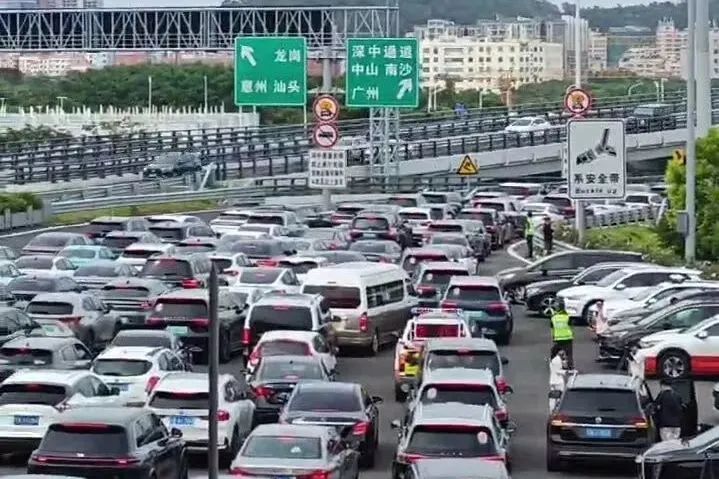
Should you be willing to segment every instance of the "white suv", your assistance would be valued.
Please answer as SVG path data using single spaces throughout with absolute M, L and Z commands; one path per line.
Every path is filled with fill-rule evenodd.
M 0 454 L 16 452 L 30 452 L 37 448 L 47 429 L 56 419 L 61 412 L 69 407 L 82 407 L 90 405 L 118 405 L 112 390 L 95 375 L 88 371 L 48 370 L 21 370 L 6 379 L 0 386 Z
M 110 386 L 118 389 L 121 397 L 131 402 L 137 402 L 143 404 L 147 400 L 147 395 L 161 378 L 170 372 L 185 371 L 186 367 L 179 355 L 169 349 L 160 347 L 134 347 L 110 347 L 97 356 L 92 365 L 92 371 Z
M 208 447 L 209 423 L 209 380 L 206 373 L 185 373 L 169 373 L 156 384 L 146 404 L 153 412 L 162 418 L 163 422 L 168 429 L 176 428 L 182 431 L 184 440 L 189 451 L 206 451 Z M 221 453 L 221 460 L 228 466 L 238 453 L 244 441 L 252 430 L 254 422 L 255 405 L 248 397 L 248 385 L 229 374 L 220 374 L 218 382 L 219 391 L 218 418 L 218 446 Z

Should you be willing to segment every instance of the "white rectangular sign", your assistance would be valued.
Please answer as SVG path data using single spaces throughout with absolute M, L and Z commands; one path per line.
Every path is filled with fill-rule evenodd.
M 624 121 L 620 120 L 603 120 L 582 119 L 569 121 L 567 128 L 568 156 L 568 194 L 570 198 L 582 200 L 587 199 L 620 199 L 625 197 L 626 191 L 626 151 Z
M 343 148 L 335 149 L 313 149 L 309 151 L 308 187 L 318 189 L 345 189 L 347 186 L 347 150 Z

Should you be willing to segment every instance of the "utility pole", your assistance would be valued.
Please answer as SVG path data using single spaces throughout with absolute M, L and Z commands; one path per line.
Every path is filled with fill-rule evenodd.
M 696 62 L 695 54 L 696 48 L 695 34 L 697 19 L 697 0 L 688 0 L 688 36 L 687 59 L 687 131 L 686 154 L 686 193 L 687 231 L 685 237 L 685 260 L 689 265 L 695 261 L 696 238 L 696 207 L 695 203 L 696 171 L 696 135 L 695 126 L 697 107 Z M 707 17 L 700 21 L 708 24 Z
M 148 76 L 148 114 L 152 114 L 152 76 Z
M 203 83 L 204 87 L 204 114 L 207 115 L 208 113 L 208 78 L 205 74 Z
M 580 0 L 576 0 L 575 4 L 574 33 L 574 48 L 575 76 L 574 87 L 578 89 L 581 88 L 581 36 L 582 32 L 580 10 Z M 576 216 L 576 228 L 578 236 L 578 240 L 581 245 L 584 241 L 585 237 L 585 202 L 580 200 L 577 201 Z
M 697 127 L 696 134 L 699 138 L 707 136 L 711 125 L 711 113 L 712 109 L 710 67 L 711 59 L 709 51 L 709 0 L 696 0 L 695 41 L 696 41 L 694 53 L 696 56 L 695 62 L 696 74 L 696 100 L 697 112 L 696 123 Z M 688 56 L 692 55 L 693 50 L 688 50 Z
M 333 54 L 330 46 L 324 46 L 322 50 L 322 84 L 320 93 L 332 94 L 332 62 Z M 331 190 L 326 188 L 322 190 L 322 206 L 328 210 L 331 209 Z
M 212 265 L 209 278 L 209 332 L 208 357 L 209 391 L 209 429 L 208 462 L 208 479 L 218 479 L 219 473 L 218 442 L 218 410 L 219 354 L 219 346 L 218 294 L 219 290 L 218 277 L 216 267 Z

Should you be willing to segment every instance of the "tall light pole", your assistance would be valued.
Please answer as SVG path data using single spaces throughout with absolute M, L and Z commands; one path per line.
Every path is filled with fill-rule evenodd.
M 59 104 L 60 112 L 63 113 L 64 113 L 64 101 L 69 98 L 65 96 L 57 96 L 56 99 L 58 100 Z
M 687 61 L 687 131 L 686 154 L 686 193 L 687 231 L 685 237 L 685 261 L 692 264 L 695 260 L 696 238 L 696 207 L 695 203 L 696 171 L 696 144 L 695 117 L 697 106 L 695 42 L 695 35 L 697 15 L 696 0 L 688 0 L 688 32 Z M 707 23 L 707 18 L 703 18 L 702 22 Z
M 695 35 L 695 50 L 696 86 L 697 126 L 696 135 L 699 137 L 707 136 L 712 123 L 711 120 L 711 113 L 712 109 L 710 67 L 711 59 L 709 51 L 709 0 L 696 0 Z M 692 55 L 692 50 L 688 50 L 688 55 Z
M 148 76 L 148 114 L 151 114 L 152 110 L 152 76 Z
M 204 87 L 204 114 L 206 115 L 208 112 L 208 78 L 206 74 L 203 79 Z
M 582 32 L 580 10 L 580 0 L 575 0 L 574 35 L 574 46 L 575 76 L 575 88 L 581 88 L 581 36 Z M 577 233 L 580 244 L 584 243 L 585 235 L 585 204 L 582 200 L 578 201 L 575 216 Z

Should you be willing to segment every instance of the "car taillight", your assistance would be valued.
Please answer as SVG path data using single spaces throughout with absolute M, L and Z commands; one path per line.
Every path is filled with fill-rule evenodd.
M 370 423 L 368 422 L 360 422 L 356 424 L 355 424 L 352 430 L 352 435 L 362 436 L 366 435 L 370 428 Z
M 360 316 L 359 321 L 359 328 L 360 332 L 365 332 L 369 331 L 370 322 L 369 318 L 366 313 L 364 313 Z
M 404 464 L 411 464 L 415 462 L 424 458 L 425 456 L 420 454 L 402 453 L 397 453 L 397 461 Z
M 261 352 L 259 348 L 254 349 L 248 359 L 250 365 L 255 366 L 260 362 L 261 356 Z
M 64 323 L 74 323 L 74 324 L 78 323 L 82 320 L 82 316 L 70 316 L 66 317 L 60 318 L 60 321 Z
M 448 301 L 442 301 L 440 304 L 440 308 L 447 311 L 450 311 L 459 309 L 458 304 L 454 302 Z
M 508 312 L 509 308 L 508 307 L 505 303 L 497 302 L 499 303 L 490 303 L 487 307 L 488 311 L 496 313 L 504 313 Z
M 496 379 L 496 384 L 498 391 L 502 394 L 509 392 L 509 385 L 505 378 L 501 377 L 500 377 Z
M 505 462 L 507 458 L 503 455 L 493 455 L 491 456 L 482 456 L 481 459 L 484 460 L 490 461 Z
M 498 421 L 503 422 L 508 420 L 508 412 L 505 410 L 498 410 L 495 412 L 495 416 Z
M 167 321 L 163 318 L 154 317 L 150 317 L 146 319 L 146 324 L 150 326 L 164 325 Z
M 149 394 L 153 391 L 154 387 L 156 386 L 160 379 L 161 378 L 157 376 L 153 376 L 151 377 L 150 377 L 146 385 L 145 392 Z
M 209 319 L 205 318 L 196 318 L 191 320 L 190 319 L 189 325 L 190 323 L 190 328 L 194 330 L 200 330 L 207 329 L 209 325 Z
M 648 424 L 645 418 L 641 417 L 633 418 L 631 422 L 635 428 L 640 429 L 646 429 L 648 428 Z
M 240 273 L 237 271 L 228 269 L 223 271 L 223 274 L 230 276 L 236 276 Z
M 256 265 L 260 267 L 277 267 L 279 264 L 279 262 L 275 260 L 256 260 Z
M 248 345 L 251 343 L 251 330 L 248 328 L 244 328 L 243 333 L 243 338 L 242 340 L 243 344 Z
M 219 422 L 224 422 L 230 420 L 230 415 L 228 411 L 224 410 L 218 410 L 217 418 Z
M 196 289 L 201 287 L 201 282 L 196 279 L 192 278 L 188 279 L 183 279 L 181 284 L 182 288 L 187 289 Z
M 298 475 L 295 477 L 298 479 L 328 479 L 331 475 L 330 471 L 322 470 L 316 470 L 309 473 Z
M 269 388 L 264 386 L 260 386 L 253 388 L 253 391 L 255 395 L 255 396 L 260 397 L 265 399 L 269 398 L 272 394 L 273 390 Z

